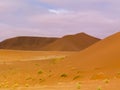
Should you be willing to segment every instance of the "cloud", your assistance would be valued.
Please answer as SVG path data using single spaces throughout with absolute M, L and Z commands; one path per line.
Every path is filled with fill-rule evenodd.
M 28 17 L 28 21 L 34 26 L 33 24 L 35 24 L 35 27 L 40 28 L 40 30 L 48 31 L 52 31 L 48 33 L 52 33 L 53 36 L 55 33 L 57 37 L 57 35 L 59 36 L 65 34 L 69 34 L 73 33 L 84 32 L 94 35 L 98 37 L 106 37 L 106 36 L 116 32 L 119 31 L 119 20 L 115 19 L 112 19 L 105 16 L 101 13 L 96 11 L 86 11 L 82 12 L 73 12 L 64 14 L 60 14 L 58 15 L 54 14 L 36 15 Z M 104 33 L 105 32 L 107 33 Z
M 68 11 L 63 9 L 56 9 L 58 10 L 54 9 L 49 9 L 47 10 L 51 13 L 58 14 L 63 14 L 68 13 Z
M 19 36 L 45 36 L 44 32 L 45 33 L 43 30 L 27 27 L 17 27 L 6 24 L 4 24 L 0 23 L 0 32 L 1 30 L 0 37 L 0 41 L 4 40 L 5 39 Z
M 1 30 L 0 36 L 0 40 L 2 40 L 9 37 L 25 35 L 48 36 L 62 36 L 66 34 L 71 34 L 81 32 L 85 32 L 92 35 L 102 38 L 114 33 L 120 31 L 120 25 L 119 27 L 120 19 L 120 8 L 119 3 L 120 5 L 120 0 L 0 0 L 0 32 Z
M 13 11 L 19 8 L 23 5 L 25 4 L 21 1 L 23 0 L 0 0 L 0 13 Z
M 113 0 L 115 1 L 111 0 L 78 0 L 80 1 L 76 0 L 72 1 L 74 0 L 63 0 L 65 1 L 57 0 L 38 0 L 36 1 L 40 1 L 48 3 L 61 4 L 62 2 L 62 4 L 75 3 L 90 3 L 97 2 L 97 3 L 101 2 L 105 2 L 116 3 L 120 3 L 120 1 L 118 0 Z
M 73 0 L 75 1 L 71 0 L 63 0 L 65 1 L 59 0 L 38 0 L 36 1 L 41 1 L 45 3 L 48 3 L 52 5 L 58 6 L 59 8 L 63 8 L 67 9 L 80 11 L 83 10 L 93 10 L 102 11 L 103 12 L 104 10 L 104 13 L 113 14 L 111 13 L 116 13 L 120 11 L 120 5 L 119 7 L 120 3 L 120 0 Z M 120 16 L 120 13 L 119 14 Z

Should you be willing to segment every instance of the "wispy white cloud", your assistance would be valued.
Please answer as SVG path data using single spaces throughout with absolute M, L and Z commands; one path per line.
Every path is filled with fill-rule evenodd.
M 43 35 L 48 36 L 62 36 L 65 34 L 69 34 L 81 32 L 85 32 L 94 35 L 98 37 L 102 37 L 102 38 L 115 32 L 116 32 L 120 31 L 120 24 L 119 26 L 120 20 L 120 0 L 0 0 L 0 32 L 1 30 L 0 37 L 0 41 L 2 38 L 2 40 L 9 37 L 24 35 L 35 35 L 39 36 Z
M 58 14 L 64 14 L 69 12 L 69 11 L 62 9 L 49 9 L 47 10 L 51 13 Z
M 35 27 L 42 29 L 40 30 L 51 31 L 53 34 L 52 35 L 56 34 L 57 35 L 63 35 L 63 31 L 65 35 L 66 34 L 81 32 L 84 32 L 94 35 L 98 37 L 106 37 L 106 36 L 116 32 L 119 31 L 119 20 L 117 19 L 112 19 L 108 17 L 103 15 L 102 13 L 95 11 L 85 11 L 83 12 L 76 12 L 78 13 L 74 12 L 70 13 L 62 14 L 57 15 L 55 14 L 35 15 L 28 17 L 28 20 L 32 25 L 35 24 Z M 57 31 L 57 34 L 56 33 Z

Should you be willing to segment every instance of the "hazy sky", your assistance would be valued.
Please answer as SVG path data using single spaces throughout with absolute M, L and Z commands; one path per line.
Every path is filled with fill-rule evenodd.
M 38 36 L 62 36 L 66 34 L 69 34 L 81 32 L 85 32 L 92 35 L 102 38 L 103 38 L 113 33 L 120 31 L 120 0 L 0 0 L 0 40 L 2 40 L 10 37 L 19 36 L 23 36 L 27 35 L 33 36 L 31 35 Z

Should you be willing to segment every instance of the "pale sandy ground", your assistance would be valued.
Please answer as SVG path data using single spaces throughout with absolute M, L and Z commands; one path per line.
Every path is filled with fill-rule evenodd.
M 120 90 L 120 80 L 114 79 L 115 80 L 110 80 L 107 84 L 106 82 L 101 80 L 97 81 L 83 81 L 76 83 L 78 82 L 65 83 L 61 83 L 54 85 L 48 86 L 50 85 L 38 86 L 30 87 L 26 87 L 12 88 L 5 88 L 7 89 L 3 88 L 4 89 L 1 88 L 0 90 Z
M 109 81 L 109 83 L 105 83 L 104 81 L 84 81 L 80 83 L 82 84 L 74 83 L 70 83 L 57 85 L 51 86 L 46 86 L 34 88 L 35 87 L 31 88 L 19 88 L 19 90 L 120 90 L 120 80 L 113 80 Z
M 52 59 L 57 58 L 61 58 L 59 57 L 63 58 L 61 57 L 65 58 L 64 57 L 72 54 L 75 52 L 62 52 L 58 51 L 60 52 L 54 51 L 27 51 L 13 50 L 2 50 L 1 48 L 0 53 L 0 61 L 8 61 L 6 62 L 11 61 L 23 61 L 38 60 L 43 60 L 50 59 L 54 58 Z
M 67 63 L 61 64 L 61 60 L 63 60 L 70 55 L 74 54 L 76 52 L 32 52 L 18 51 L 14 51 L 0 50 L 0 58 L 1 56 L 0 62 L 1 60 L 0 67 L 0 90 L 120 90 L 120 76 L 119 69 L 113 72 L 111 71 L 105 70 L 105 68 L 97 68 L 94 70 L 90 71 L 86 71 L 81 69 L 77 67 L 73 67 Z M 48 60 L 46 61 L 42 60 L 41 57 L 46 57 Z M 64 77 L 61 77 L 62 74 L 66 74 L 68 76 Z M 78 77 L 74 80 L 72 80 L 76 77 Z M 65 67 L 67 68 L 62 68 Z

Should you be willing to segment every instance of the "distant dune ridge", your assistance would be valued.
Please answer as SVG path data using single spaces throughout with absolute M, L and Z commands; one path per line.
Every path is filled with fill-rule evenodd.
M 59 38 L 54 38 L 40 37 L 30 37 L 24 36 L 22 37 L 18 37 L 12 38 L 5 40 L 4 41 L 0 43 L 0 48 L 3 49 L 20 50 L 39 50 L 43 47 L 53 42 Z
M 79 34 L 71 35 L 67 35 L 61 38 L 54 38 L 38 37 L 18 37 L 12 38 L 5 40 L 4 41 L 0 43 L 0 49 L 4 49 L 19 50 L 31 50 L 46 51 L 79 51 L 84 49 L 99 41 L 101 39 L 96 38 L 84 33 L 77 33 Z
M 100 39 L 93 37 L 84 33 L 77 33 L 79 34 L 72 35 L 68 35 L 56 40 L 56 41 L 42 48 L 42 50 L 51 51 L 79 51 L 84 49 L 95 43 L 100 40 Z

